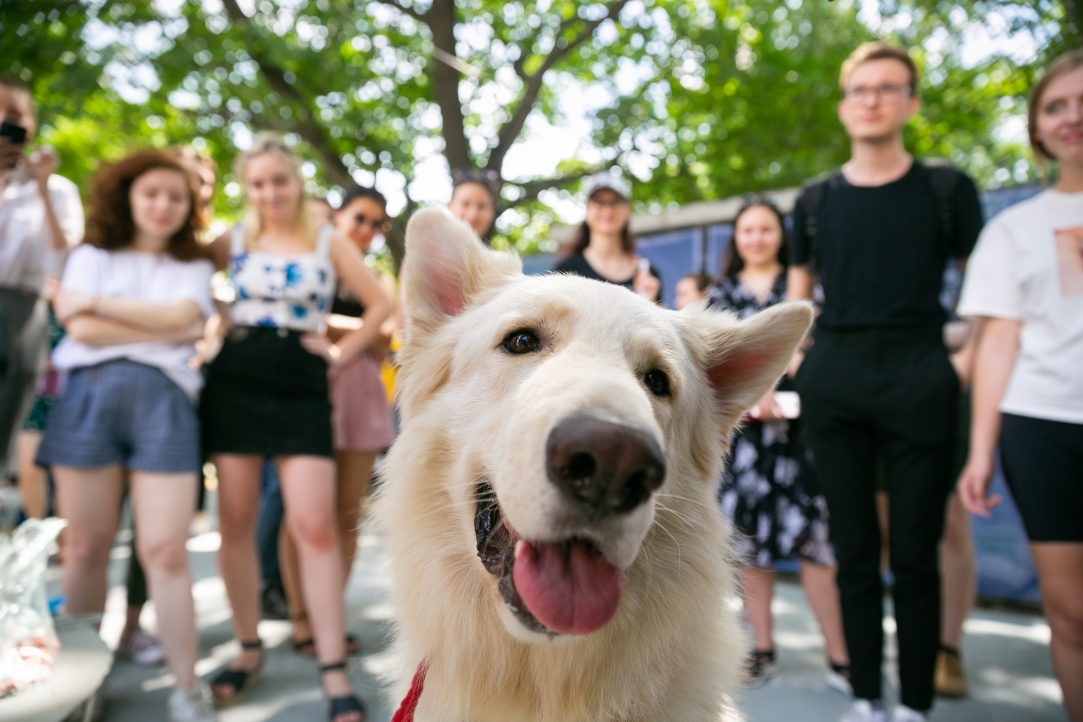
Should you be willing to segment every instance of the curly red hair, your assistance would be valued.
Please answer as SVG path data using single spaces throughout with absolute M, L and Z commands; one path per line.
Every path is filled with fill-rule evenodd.
M 135 180 L 152 169 L 166 169 L 176 171 L 185 179 L 185 187 L 189 190 L 190 210 L 185 223 L 169 240 L 167 252 L 178 260 L 187 261 L 203 257 L 203 250 L 197 240 L 197 232 L 203 225 L 191 185 L 188 170 L 175 158 L 159 150 L 148 149 L 133 153 L 114 163 L 103 165 L 92 178 L 87 222 L 84 243 L 106 250 L 114 250 L 128 247 L 133 243 L 136 232 L 130 202 L 130 189 Z

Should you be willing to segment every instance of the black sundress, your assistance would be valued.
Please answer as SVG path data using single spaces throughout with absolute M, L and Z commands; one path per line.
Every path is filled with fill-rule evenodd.
M 818 491 L 811 463 L 811 454 L 806 445 L 800 419 L 747 423 L 732 439 L 730 458 L 722 478 L 718 494 L 723 513 L 735 527 L 738 552 L 746 565 L 770 569 L 775 561 L 796 557 L 824 566 L 833 566 L 836 562 L 828 531 L 828 513 L 825 499 Z M 761 303 L 748 289 L 735 279 L 726 278 L 712 290 L 708 304 L 712 308 L 731 311 L 744 318 L 784 300 L 786 285 L 786 272 L 778 275 L 765 303 Z M 788 377 L 780 382 L 779 390 L 792 390 Z

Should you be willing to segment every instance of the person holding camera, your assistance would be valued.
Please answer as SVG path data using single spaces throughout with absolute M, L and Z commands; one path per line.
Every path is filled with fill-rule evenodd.
M 59 161 L 55 153 L 45 147 L 26 153 L 37 128 L 34 105 L 29 88 L 14 76 L 0 74 L 0 473 L 7 468 L 8 455 L 15 433 L 28 413 L 33 397 L 36 377 L 43 364 L 48 348 L 48 320 L 46 303 L 41 297 L 46 275 L 60 275 L 64 252 L 82 240 L 84 222 L 83 211 L 77 188 L 70 180 L 54 174 Z

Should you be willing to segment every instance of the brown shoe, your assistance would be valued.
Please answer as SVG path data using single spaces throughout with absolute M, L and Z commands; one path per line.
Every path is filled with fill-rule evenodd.
M 948 698 L 960 699 L 968 697 L 968 689 L 964 669 L 959 652 L 942 648 L 938 654 L 935 673 L 935 690 L 937 695 Z

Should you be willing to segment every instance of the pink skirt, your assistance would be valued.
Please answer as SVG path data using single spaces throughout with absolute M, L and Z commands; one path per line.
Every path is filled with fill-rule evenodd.
M 341 366 L 330 369 L 329 374 L 334 450 L 349 452 L 375 452 L 390 446 L 394 438 L 390 411 L 386 399 L 386 391 L 380 376 L 379 363 L 369 353 L 362 353 Z

